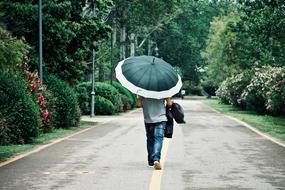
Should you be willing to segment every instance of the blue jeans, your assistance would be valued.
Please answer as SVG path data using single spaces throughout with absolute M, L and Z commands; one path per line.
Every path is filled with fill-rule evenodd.
M 162 145 L 163 143 L 164 134 L 165 124 L 167 122 L 160 122 L 156 123 L 145 123 L 146 132 L 147 142 L 148 160 L 149 163 L 153 163 L 155 161 L 160 161 Z

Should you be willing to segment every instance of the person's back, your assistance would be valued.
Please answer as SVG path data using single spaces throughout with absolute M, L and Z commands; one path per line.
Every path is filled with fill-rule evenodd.
M 164 121 L 167 121 L 166 117 L 165 100 L 163 99 L 159 99 L 143 98 L 143 109 L 144 119 L 145 123 L 156 123 Z
M 146 132 L 147 140 L 148 162 L 149 166 L 154 166 L 155 169 L 161 169 L 160 160 L 162 146 L 163 142 L 164 134 L 165 124 L 167 120 L 166 116 L 165 99 L 140 98 L 137 102 L 137 106 L 139 107 L 143 107 L 143 112 Z M 172 106 L 172 102 L 170 98 L 168 98 L 167 100 L 166 98 L 167 106 L 171 107 Z

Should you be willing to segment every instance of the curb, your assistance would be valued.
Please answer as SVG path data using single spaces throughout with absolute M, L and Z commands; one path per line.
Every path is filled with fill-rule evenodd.
M 225 116 L 225 117 L 235 121 L 245 127 L 249 129 L 259 135 L 274 143 L 279 145 L 285 148 L 285 143 L 284 143 L 277 139 L 271 136 L 260 131 L 254 127 L 234 117 L 227 115 L 224 114 L 218 111 L 213 108 L 202 102 L 203 104 L 213 111 L 222 115 Z

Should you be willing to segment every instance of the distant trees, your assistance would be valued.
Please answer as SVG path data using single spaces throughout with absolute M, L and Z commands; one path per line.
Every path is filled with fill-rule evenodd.
M 153 55 L 157 54 L 175 67 L 182 77 L 183 81 L 187 81 L 195 86 L 203 83 L 208 85 L 217 86 L 228 77 L 249 69 L 266 65 L 283 66 L 285 62 L 285 31 L 284 0 L 239 0 L 234 2 L 230 0 L 216 0 L 206 1 L 184 0 L 131 1 L 121 0 L 51 0 L 43 2 L 43 26 L 44 58 L 45 71 L 56 75 L 71 84 L 85 80 L 84 76 L 90 72 L 90 65 L 94 40 L 96 44 L 96 80 L 105 81 L 113 77 L 113 69 L 118 61 L 131 55 L 131 46 L 135 55 L 148 54 Z M 6 29 L 19 39 L 23 38 L 31 46 L 28 56 L 33 69 L 37 69 L 38 33 L 38 8 L 37 1 L 4 0 L 0 5 L 1 12 L 0 18 Z M 158 52 L 153 51 L 158 46 Z
M 201 56 L 201 52 L 205 47 L 206 43 L 205 42 L 209 32 L 210 23 L 214 16 L 218 16 L 222 14 L 226 11 L 228 2 L 226 1 L 221 2 L 215 1 L 197 1 L 187 0 L 181 7 L 182 12 L 174 19 L 168 24 L 163 27 L 160 31 L 156 33 L 156 37 L 158 40 L 158 44 L 160 55 L 164 59 L 169 62 L 180 68 L 183 80 L 184 81 L 191 81 L 192 85 L 199 85 L 201 78 L 201 69 L 206 65 L 205 59 Z

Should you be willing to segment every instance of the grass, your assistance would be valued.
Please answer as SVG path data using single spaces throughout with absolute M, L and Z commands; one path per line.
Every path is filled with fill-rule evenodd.
M 16 145 L 12 145 L 0 146 L 0 162 L 2 162 L 8 159 L 21 153 L 26 152 L 33 149 L 34 148 L 39 145 L 46 144 L 56 139 L 61 138 L 67 136 L 76 132 L 90 127 L 96 124 L 96 122 L 82 121 L 80 121 L 79 127 L 67 129 L 56 129 L 50 133 L 41 134 L 40 136 L 36 138 L 32 144 Z
M 275 117 L 267 115 L 258 115 L 257 113 L 250 111 L 245 111 L 238 108 L 234 107 L 231 105 L 219 104 L 218 100 L 212 99 L 207 99 L 209 100 L 204 100 L 204 103 L 218 111 L 226 115 L 229 115 L 234 117 L 242 121 L 247 123 L 261 131 L 270 135 L 284 142 L 285 142 L 285 117 Z

